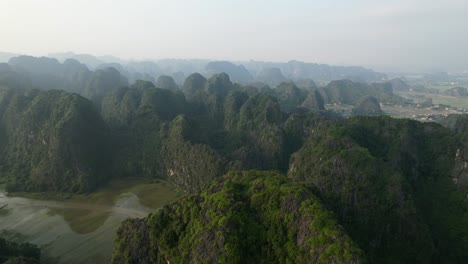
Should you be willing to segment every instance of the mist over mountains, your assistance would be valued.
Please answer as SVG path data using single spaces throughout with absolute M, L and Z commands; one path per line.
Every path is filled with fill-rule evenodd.
M 124 60 L 111 56 L 95 56 L 87 54 L 76 54 L 72 52 L 65 53 L 52 53 L 47 57 L 54 58 L 63 63 L 68 59 L 73 59 L 85 65 L 91 70 L 107 67 L 113 67 L 129 80 L 131 83 L 139 79 L 154 81 L 161 75 L 168 75 L 174 78 L 177 83 L 181 85 L 184 79 L 191 74 L 196 72 L 208 77 L 214 74 L 224 72 L 228 74 L 232 80 L 240 83 L 267 82 L 266 84 L 274 86 L 284 81 L 299 81 L 312 80 L 325 83 L 333 80 L 344 79 L 367 82 L 372 81 L 381 81 L 386 79 L 386 75 L 372 70 L 357 66 L 335 66 L 324 64 L 309 63 L 298 61 L 291 61 L 282 63 L 255 61 L 238 62 L 220 61 L 214 61 L 198 59 L 169 59 L 140 61 Z M 19 55 L 10 53 L 0 53 L 0 62 L 8 62 L 9 59 Z
M 0 251 L 0 264 L 177 264 L 181 263 L 246 264 L 459 264 L 468 263 L 468 63 L 468 0 L 354 1 L 332 0 L 302 1 L 205 0 L 133 1 L 0 0 Z
M 5 63 L 0 63 L 0 182 L 7 192 L 88 194 L 116 179 L 136 177 L 167 182 L 183 191 L 183 197 L 143 219 L 130 219 L 123 222 L 118 232 L 110 263 L 161 263 L 168 259 L 178 262 L 214 262 L 218 259 L 234 259 L 233 263 L 253 262 L 334 263 L 395 263 L 462 262 L 467 259 L 468 231 L 466 227 L 468 212 L 465 198 L 468 188 L 467 115 L 441 115 L 438 123 L 392 118 L 383 109 L 411 109 L 415 111 L 435 107 L 430 99 L 425 103 L 401 96 L 414 89 L 431 90 L 399 79 L 386 80 L 385 75 L 358 67 L 339 67 L 298 62 L 237 64 L 221 61 L 168 60 L 153 62 L 116 62 L 109 58 L 84 57 L 90 65 L 80 62 L 80 54 L 62 61 L 48 57 L 14 56 Z M 456 88 L 447 92 L 462 96 L 465 90 Z M 20 249 L 5 257 L 26 255 Z M 350 109 L 349 116 L 342 109 Z

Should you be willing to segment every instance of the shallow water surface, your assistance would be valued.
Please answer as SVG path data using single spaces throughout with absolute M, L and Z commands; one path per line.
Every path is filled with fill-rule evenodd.
M 49 263 L 106 263 L 111 254 L 115 234 L 121 222 L 128 218 L 144 217 L 151 212 L 176 199 L 178 195 L 174 188 L 164 183 L 153 183 L 129 181 L 116 181 L 97 192 L 87 195 L 77 195 L 65 201 L 41 200 L 13 197 L 8 197 L 0 193 L 0 207 L 7 204 L 7 206 L 0 210 L 0 236 L 19 242 L 31 242 L 41 247 L 42 253 L 42 262 Z

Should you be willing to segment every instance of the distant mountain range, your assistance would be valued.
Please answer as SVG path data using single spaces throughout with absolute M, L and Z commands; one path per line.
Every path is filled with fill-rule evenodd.
M 465 263 L 468 258 L 468 205 L 466 201 L 468 181 L 468 117 L 463 115 L 447 118 L 446 126 L 381 116 L 380 102 L 401 105 L 407 101 L 393 92 L 409 88 L 400 80 L 381 82 L 358 82 L 351 80 L 334 80 L 324 84 L 305 78 L 313 74 L 311 64 L 292 62 L 263 72 L 264 77 L 282 73 L 282 78 L 265 77 L 272 87 L 257 82 L 258 75 L 246 66 L 223 62 L 193 64 L 183 61 L 117 63 L 105 62 L 92 69 L 75 59 L 60 60 L 45 57 L 17 56 L 0 65 L 0 184 L 9 192 L 88 193 L 116 178 L 135 177 L 166 181 L 187 192 L 180 199 L 143 219 L 125 221 L 117 233 L 111 263 L 198 263 L 224 261 L 231 263 L 430 263 Z M 345 118 L 327 108 L 329 104 L 354 106 L 353 117 Z M 177 64 L 191 70 L 201 66 L 209 79 L 198 73 L 191 74 L 179 85 L 185 74 L 180 70 L 169 75 L 167 69 L 177 69 Z M 227 73 L 214 73 L 218 70 L 237 71 L 236 78 L 253 84 L 244 84 L 232 80 Z M 7 259 L 28 254 L 18 251 L 5 255 Z M 303 72 L 282 70 L 285 65 L 295 66 Z M 325 65 L 322 69 L 343 69 Z
M 214 74 L 224 72 L 228 74 L 233 81 L 242 83 L 263 82 L 269 85 L 276 85 L 283 81 L 290 80 L 295 81 L 311 79 L 319 83 L 342 79 L 350 79 L 356 81 L 368 82 L 373 81 L 382 81 L 387 79 L 385 74 L 376 72 L 372 70 L 357 66 L 334 66 L 325 64 L 309 63 L 299 61 L 279 62 L 247 61 L 229 62 L 231 61 L 214 61 L 198 59 L 172 59 L 139 61 L 129 60 L 124 60 L 111 56 L 95 56 L 87 54 L 76 54 L 72 52 L 65 53 L 55 53 L 49 54 L 49 57 L 55 58 L 62 62 L 68 59 L 74 59 L 86 65 L 91 69 L 95 69 L 107 65 L 112 65 L 124 75 L 132 82 L 137 77 L 146 76 L 150 76 L 155 79 L 162 74 L 171 76 L 180 83 L 189 75 L 195 72 L 200 73 L 206 77 L 210 77 Z

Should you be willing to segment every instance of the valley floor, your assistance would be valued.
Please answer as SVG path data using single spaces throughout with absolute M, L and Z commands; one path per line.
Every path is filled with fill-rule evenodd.
M 0 211 L 0 236 L 18 242 L 29 242 L 39 245 L 42 251 L 42 262 L 47 263 L 106 263 L 112 251 L 115 234 L 122 221 L 128 218 L 143 218 L 153 211 L 176 199 L 179 195 L 176 189 L 165 183 L 153 183 L 142 180 L 121 180 L 113 182 L 106 187 L 87 195 L 75 195 L 64 201 L 54 200 L 33 199 L 20 197 L 10 197 L 0 192 L 0 207 L 4 206 Z

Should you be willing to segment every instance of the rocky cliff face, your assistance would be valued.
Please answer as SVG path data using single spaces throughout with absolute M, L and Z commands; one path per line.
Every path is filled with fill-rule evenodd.
M 130 87 L 126 87 L 118 89 L 103 99 L 102 115 L 112 129 L 112 140 L 114 148 L 114 164 L 113 169 L 115 175 L 126 176 L 136 176 L 152 178 L 158 177 L 165 178 L 165 173 L 163 172 L 161 150 L 167 138 L 166 132 L 168 124 L 178 115 L 185 111 L 186 102 L 182 92 L 176 92 L 165 89 L 156 88 L 151 82 L 143 81 L 139 81 Z
M 196 194 L 185 197 L 144 220 L 127 221 L 119 231 L 112 262 L 138 261 L 142 263 L 161 262 L 215 262 L 221 260 L 236 263 L 247 260 L 252 262 L 337 263 L 356 263 L 364 260 L 354 241 L 372 263 L 394 263 L 461 262 L 466 258 L 468 235 L 468 208 L 464 195 L 453 183 L 453 168 L 457 169 L 457 161 L 465 158 L 456 152 L 463 142 L 453 132 L 436 124 L 394 119 L 387 117 L 355 117 L 348 120 L 308 113 L 295 113 L 290 116 L 284 126 L 286 143 L 293 145 L 282 150 L 288 154 L 298 150 L 290 160 L 288 180 L 277 173 L 267 172 L 230 173 L 218 182 L 215 177 L 200 177 L 199 171 L 183 169 L 180 175 L 192 175 L 188 178 L 175 176 L 186 181 L 178 184 L 199 186 L 193 190 Z M 314 223 L 321 223 L 320 210 L 325 207 L 335 213 L 336 221 L 329 215 L 323 223 L 341 224 L 349 235 L 350 239 L 332 226 L 325 227 Z M 183 117 L 177 117 L 170 134 L 190 136 L 187 132 L 190 125 Z M 187 157 L 180 160 L 171 157 L 182 168 L 191 163 L 190 168 L 198 168 L 192 156 L 180 153 L 173 157 Z M 175 138 L 175 143 L 184 145 L 174 149 L 188 152 L 196 145 L 189 141 Z M 246 119 L 245 129 L 262 123 L 253 121 L 263 115 Z M 205 153 L 200 149 L 197 162 L 204 160 Z M 208 188 L 199 184 L 213 181 L 217 182 Z M 233 129 L 243 122 L 235 121 Z M 326 239 L 322 234 L 335 234 Z M 311 210 L 306 209 L 309 204 L 315 204 Z M 267 99 L 266 94 L 259 98 Z
M 289 175 L 294 181 L 312 184 L 317 189 L 324 200 L 336 213 L 338 217 L 350 234 L 367 253 L 371 261 L 379 263 L 394 262 L 426 262 L 450 259 L 455 262 L 466 257 L 466 243 L 468 236 L 468 230 L 461 227 L 468 219 L 466 202 L 463 198 L 463 194 L 457 191 L 452 181 L 452 172 L 456 150 L 460 143 L 449 130 L 434 124 L 425 124 L 407 120 L 397 120 L 385 117 L 361 117 L 351 119 L 341 124 L 335 123 L 327 128 L 317 129 L 309 136 L 304 145 L 291 159 Z
M 264 172 L 251 171 L 238 173 L 229 173 L 222 181 L 212 185 L 209 189 L 200 194 L 185 197 L 142 220 L 127 220 L 119 230 L 111 263 L 195 263 L 199 262 L 216 263 L 289 263 L 359 263 L 365 261 L 361 250 L 357 248 L 350 238 L 336 222 L 333 215 L 322 206 L 320 200 L 307 189 L 298 185 L 289 183 L 285 177 L 273 172 Z
M 224 73 L 229 75 L 232 79 L 234 81 L 242 83 L 247 83 L 253 81 L 253 78 L 249 71 L 242 65 L 236 65 L 230 62 L 226 61 L 212 61 L 214 62 L 209 62 L 205 67 L 206 73 L 207 71 L 208 76 L 215 74 Z
M 326 103 L 346 104 L 350 105 L 354 105 L 362 98 L 366 96 L 372 96 L 378 99 L 382 102 L 401 103 L 405 101 L 404 99 L 394 94 L 393 93 L 391 85 L 388 83 L 375 83 L 371 84 L 356 82 L 349 80 L 336 80 L 338 81 L 333 81 L 328 84 L 320 90 L 321 94 L 324 98 Z
M 468 115 L 449 115 L 442 123 L 454 131 L 454 132 L 460 139 L 461 143 L 457 148 L 455 158 L 455 164 L 452 175 L 454 183 L 458 186 L 458 188 L 466 194 L 468 190 L 467 185 L 468 187 Z
M 324 111 L 325 109 L 324 104 L 324 100 L 321 94 L 316 90 L 311 90 L 313 91 L 309 91 L 308 95 L 304 102 L 302 103 L 302 107 L 304 107 L 312 111 Z
M 389 81 L 389 82 L 391 85 L 393 91 L 400 91 L 404 92 L 409 91 L 411 87 L 406 83 L 402 80 L 398 78 L 396 78 Z
M 288 80 L 284 76 L 279 68 L 263 68 L 257 75 L 257 80 L 266 84 L 272 87 L 275 87 L 283 82 L 285 82 Z
M 183 88 L 185 94 L 188 100 L 191 100 L 196 93 L 203 90 L 205 86 L 207 81 L 205 77 L 198 73 L 194 73 L 187 77 L 184 83 Z
M 371 96 L 367 96 L 365 97 L 360 99 L 355 106 L 352 111 L 352 114 L 358 116 L 376 116 L 381 115 L 384 113 L 380 107 L 380 103 L 375 97 Z
M 61 91 L 52 91 L 42 92 L 35 90 L 23 91 L 19 90 L 3 89 L 0 93 L 0 133 L 2 137 L 0 149 L 0 173 L 2 181 L 7 182 L 7 186 L 10 191 L 25 191 L 86 192 L 95 188 L 99 182 L 103 181 L 107 175 L 103 169 L 109 160 L 109 130 L 90 101 L 75 94 L 71 94 Z
M 223 160 L 215 151 L 206 145 L 202 144 L 194 144 L 188 140 L 188 136 L 191 131 L 190 122 L 185 116 L 180 115 L 172 121 L 166 133 L 164 145 L 161 150 L 161 154 L 164 172 L 167 179 L 179 186 L 180 186 L 192 193 L 201 191 L 205 188 L 214 180 L 218 177 L 223 174 Z
M 45 57 L 19 56 L 10 59 L 9 63 L 0 66 L 0 85 L 12 88 L 22 88 L 20 89 L 33 88 L 43 90 L 52 90 L 54 89 L 77 93 L 91 100 L 100 111 L 103 98 L 118 88 L 128 85 L 128 80 L 118 71 L 114 68 L 103 67 L 95 71 L 91 71 L 84 65 L 73 59 L 68 59 L 61 63 L 54 59 Z M 117 64 L 114 67 L 121 66 Z
M 160 75 L 155 83 L 156 87 L 169 90 L 176 91 L 178 90 L 178 87 L 174 80 L 171 76 L 164 75 Z
M 273 90 L 273 94 L 278 100 L 280 104 L 283 111 L 288 113 L 291 112 L 302 104 L 306 98 L 307 94 L 307 91 L 298 88 L 294 83 L 288 82 L 283 82 L 274 89 Z

